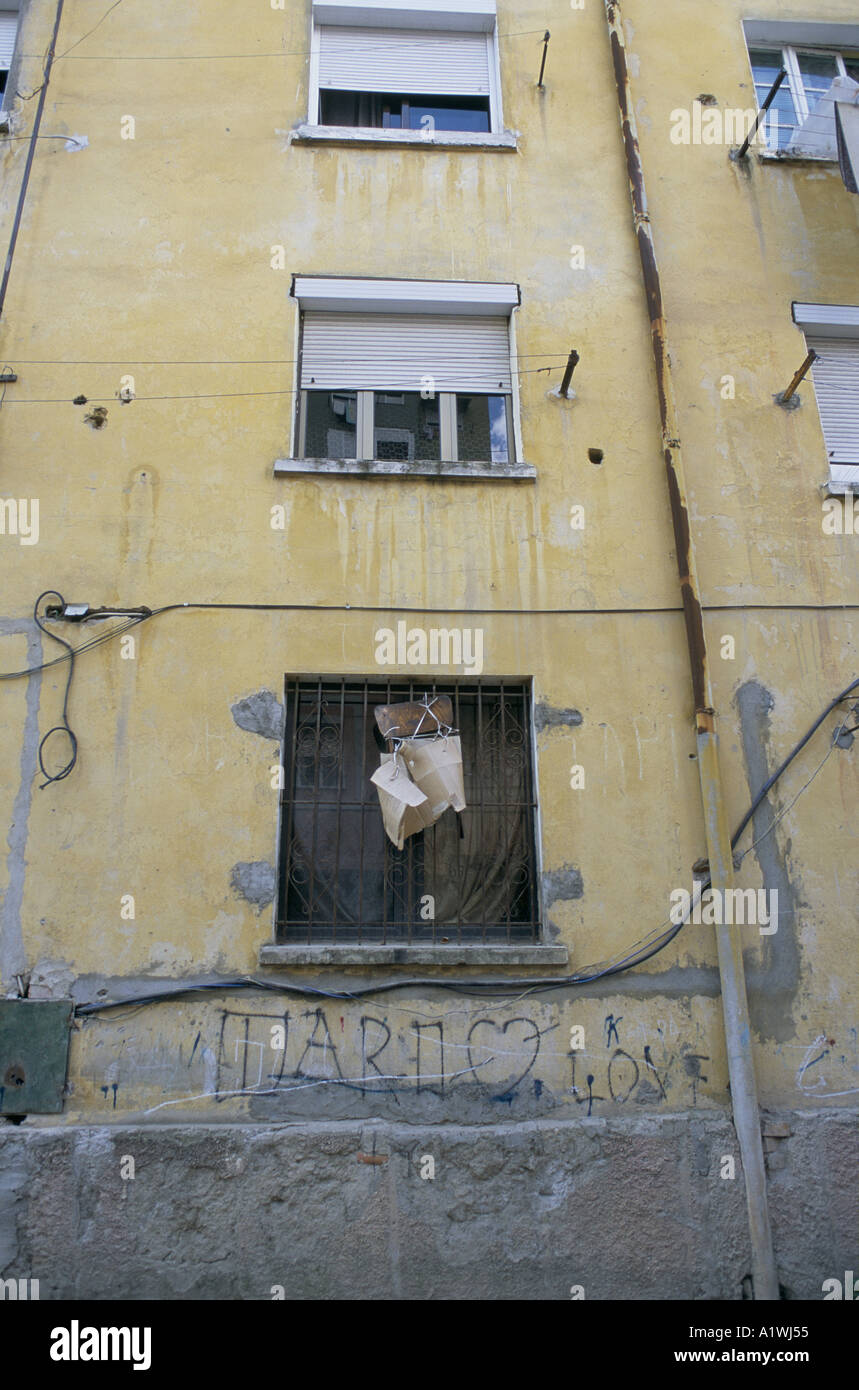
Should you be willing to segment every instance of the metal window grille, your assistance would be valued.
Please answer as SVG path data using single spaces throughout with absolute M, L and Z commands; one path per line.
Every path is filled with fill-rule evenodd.
M 287 677 L 281 804 L 277 936 L 283 942 L 330 943 L 510 944 L 537 941 L 540 937 L 535 832 L 536 806 L 530 713 L 530 682 L 489 679 L 449 681 L 320 677 Z M 422 699 L 424 695 L 450 695 L 462 746 L 466 809 L 460 816 L 449 809 L 434 826 L 406 840 L 401 852 L 385 835 L 376 788 L 369 779 L 381 761 L 373 733 L 375 705 Z

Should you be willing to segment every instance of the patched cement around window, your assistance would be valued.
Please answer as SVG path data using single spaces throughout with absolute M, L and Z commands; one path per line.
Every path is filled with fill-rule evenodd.
M 276 878 L 274 866 L 266 861 L 255 862 L 239 862 L 233 867 L 230 877 L 230 885 L 236 893 L 254 906 L 258 914 L 275 900 Z
M 264 689 L 231 704 L 231 712 L 236 725 L 241 729 L 258 734 L 264 738 L 279 743 L 282 737 L 284 713 L 284 707 L 273 692 Z

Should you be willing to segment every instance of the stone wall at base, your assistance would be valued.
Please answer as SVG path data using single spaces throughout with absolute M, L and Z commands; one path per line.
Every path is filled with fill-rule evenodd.
M 0 1124 L 0 1278 L 38 1281 L 40 1299 L 310 1299 L 557 1300 L 741 1299 L 750 1264 L 743 1183 L 733 1128 L 725 1116 L 713 1111 L 622 1119 L 542 1120 L 495 1126 L 415 1126 L 378 1122 L 69 1127 Z M 856 1113 L 834 1110 L 780 1114 L 765 1121 L 771 1214 L 784 1298 L 820 1300 L 823 1281 L 858 1267 Z

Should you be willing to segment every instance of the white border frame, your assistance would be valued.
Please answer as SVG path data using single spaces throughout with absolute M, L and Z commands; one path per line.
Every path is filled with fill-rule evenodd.
M 853 339 L 859 337 L 859 305 L 831 304 L 792 301 L 792 315 L 794 323 L 806 334 Z

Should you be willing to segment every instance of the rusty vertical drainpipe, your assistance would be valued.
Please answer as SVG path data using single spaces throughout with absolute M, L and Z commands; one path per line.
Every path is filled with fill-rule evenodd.
M 605 0 L 635 229 L 647 299 L 659 397 L 663 445 L 693 686 L 699 773 L 712 889 L 724 899 L 724 892 L 733 886 L 732 850 L 721 787 L 718 744 L 692 534 L 690 527 L 660 280 L 646 198 L 637 129 L 629 79 L 621 10 L 617 0 Z M 755 1299 L 778 1300 L 779 1290 L 768 1211 L 766 1181 L 741 942 L 737 929 L 725 924 L 716 927 L 718 956 L 732 1108 L 745 1180 Z

